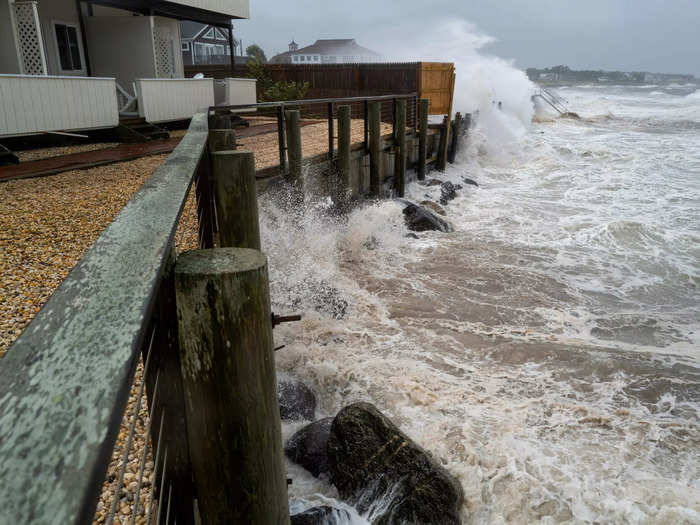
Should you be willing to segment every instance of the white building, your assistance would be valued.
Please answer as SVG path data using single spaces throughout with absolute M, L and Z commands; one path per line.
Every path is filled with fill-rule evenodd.
M 321 39 L 309 46 L 301 48 L 293 40 L 289 45 L 289 51 L 277 55 L 270 60 L 271 63 L 290 63 L 302 65 L 375 62 L 380 58 L 377 53 L 356 43 L 355 39 L 335 39 L 325 40 Z
M 188 118 L 197 111 L 214 105 L 214 79 L 185 79 L 181 48 L 179 20 L 194 20 L 230 31 L 230 19 L 249 17 L 249 0 L 9 0 L 0 0 L 0 137 L 41 132 L 112 127 L 118 124 L 120 115 L 139 116 L 153 123 Z

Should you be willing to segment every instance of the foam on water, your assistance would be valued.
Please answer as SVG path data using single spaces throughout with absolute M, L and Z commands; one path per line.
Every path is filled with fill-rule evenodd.
M 579 121 L 540 116 L 535 124 L 524 126 L 520 110 L 505 103 L 501 112 L 489 100 L 471 93 L 464 97 L 481 109 L 479 119 L 457 161 L 440 178 L 459 184 L 464 176 L 477 180 L 481 187 L 466 185 L 446 207 L 454 234 L 424 232 L 407 239 L 399 203 L 385 201 L 365 204 L 345 217 L 334 215 L 328 202 L 307 194 L 304 206 L 290 203 L 283 191 L 269 193 L 261 202 L 263 249 L 268 254 L 274 311 L 304 313 L 303 322 L 275 328 L 276 344 L 288 345 L 277 353 L 278 373 L 293 375 L 310 385 L 319 395 L 319 417 L 330 416 L 352 401 L 371 401 L 460 480 L 466 499 L 462 511 L 464 523 L 700 523 L 700 300 L 700 157 L 698 135 L 700 100 L 693 86 L 579 87 L 565 89 L 569 107 L 584 117 Z M 326 479 L 316 479 L 300 467 L 288 463 L 293 511 L 326 504 L 351 511 L 352 524 L 366 524 L 372 516 L 360 516 L 343 502 Z M 410 184 L 407 195 L 415 200 L 438 199 L 440 188 Z M 283 424 L 285 439 L 303 424 Z

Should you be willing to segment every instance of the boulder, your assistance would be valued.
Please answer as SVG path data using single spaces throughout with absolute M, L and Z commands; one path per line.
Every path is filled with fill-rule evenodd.
M 463 496 L 461 485 L 424 450 L 410 439 L 372 405 L 367 403 L 355 403 L 342 409 L 333 420 L 327 447 L 330 479 L 337 489 L 340 496 L 356 506 L 358 512 L 364 513 L 371 509 L 372 525 L 397 525 L 409 523 L 428 525 L 458 525 Z
M 307 420 L 312 421 L 315 417 L 315 411 L 317 403 L 316 398 L 312 390 L 302 382 L 297 380 L 279 380 L 277 388 L 280 410 L 280 416 L 282 420 Z
M 406 206 L 403 210 L 404 220 L 409 230 L 416 231 L 427 231 L 432 230 L 444 232 L 452 232 L 451 226 L 445 221 L 436 216 L 435 214 L 428 210 L 409 201 L 403 201 Z
M 429 208 L 433 211 L 441 215 L 445 216 L 446 214 L 445 210 L 439 205 L 436 203 L 432 201 L 428 200 L 424 200 L 419 203 L 424 207 Z
M 441 184 L 441 191 L 440 204 L 444 205 L 451 200 L 457 197 L 455 186 L 451 182 L 447 181 Z
M 291 516 L 291 525 L 331 525 L 343 523 L 348 523 L 350 519 L 350 515 L 345 509 L 339 509 L 328 506 L 320 506 L 308 509 L 300 513 L 295 514 Z
M 431 179 L 427 179 L 418 183 L 421 185 L 424 186 L 437 186 L 442 184 L 442 181 L 432 178 Z
M 465 177 L 463 177 L 462 180 L 465 184 L 468 184 L 473 185 L 478 187 L 479 186 L 477 182 L 469 178 Z
M 310 472 L 316 477 L 328 472 L 328 467 L 327 444 L 333 420 L 333 418 L 325 418 L 314 422 L 304 427 L 295 433 L 286 443 L 284 449 L 285 455 L 292 461 L 300 465 Z

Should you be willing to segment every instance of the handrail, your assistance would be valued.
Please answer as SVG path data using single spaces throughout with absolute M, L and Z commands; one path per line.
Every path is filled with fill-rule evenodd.
M 539 92 L 534 95 L 534 97 L 539 97 L 549 104 L 552 107 L 561 115 L 567 114 L 569 111 L 560 98 L 553 94 L 549 91 L 541 87 L 540 86 Z
M 0 367 L 0 523 L 65 524 L 90 523 L 115 442 L 142 345 L 146 339 L 158 288 L 172 249 L 175 231 L 191 186 L 207 144 L 208 126 L 205 113 L 193 117 L 188 133 L 160 168 L 148 179 L 96 241 L 8 351 Z

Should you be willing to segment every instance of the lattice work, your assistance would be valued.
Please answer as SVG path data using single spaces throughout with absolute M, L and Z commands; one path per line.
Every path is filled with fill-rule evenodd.
M 47 73 L 42 40 L 38 20 L 36 2 L 33 1 L 29 2 L 15 2 L 14 7 L 17 33 L 19 41 L 24 74 L 33 75 L 46 75 Z
M 167 29 L 157 26 L 154 27 L 154 41 L 156 68 L 156 73 L 158 78 L 173 78 L 175 75 L 175 71 L 173 49 L 173 42 Z

